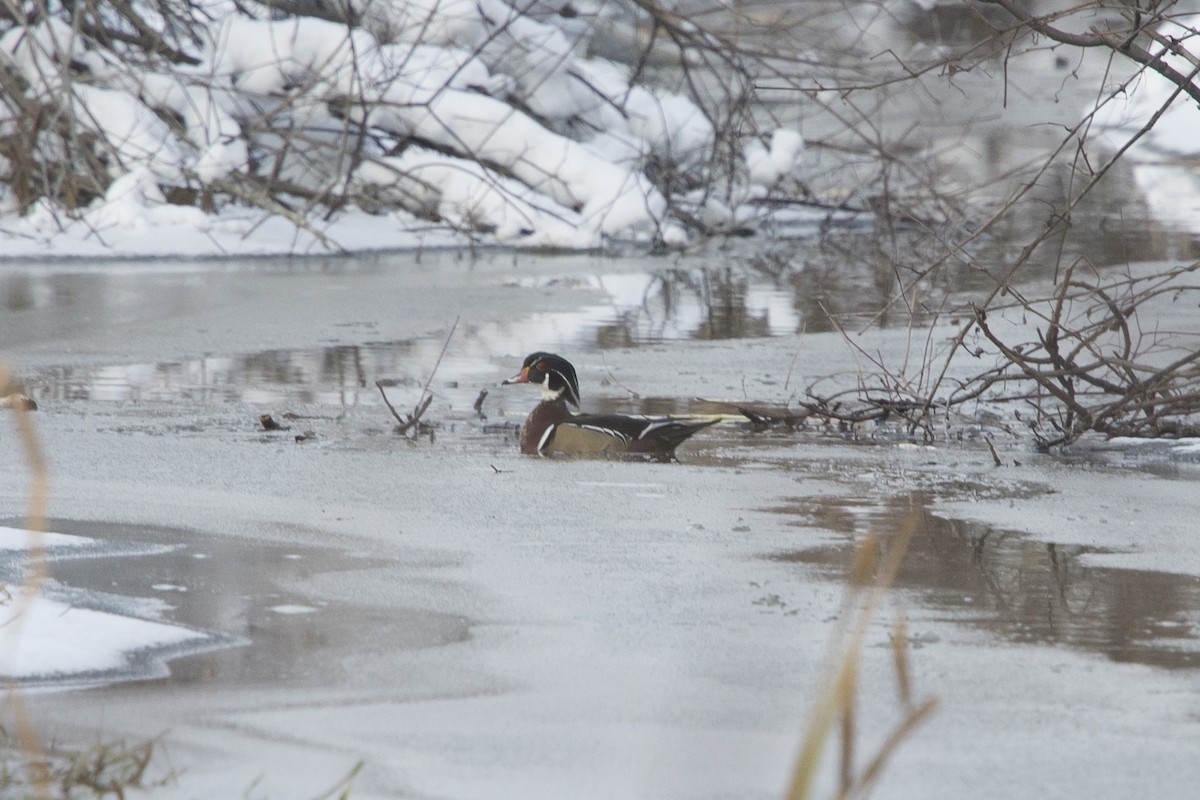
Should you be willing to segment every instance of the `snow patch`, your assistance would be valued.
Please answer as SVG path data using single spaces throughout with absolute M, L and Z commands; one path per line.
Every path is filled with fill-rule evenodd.
M 1170 105 L 1150 130 L 1133 146 L 1133 152 L 1146 160 L 1167 157 L 1191 156 L 1200 153 L 1200 108 L 1172 83 L 1155 72 L 1146 69 L 1131 81 L 1126 92 L 1117 95 L 1096 110 L 1095 124 L 1115 147 L 1123 146 L 1127 140 L 1141 129 L 1170 101 Z M 1200 56 L 1200 13 L 1166 20 L 1157 29 L 1158 43 L 1150 49 L 1154 56 L 1185 75 L 1190 75 L 1195 71 L 1192 61 Z
M 46 549 L 94 547 L 98 544 L 98 540 L 80 536 L 49 532 L 36 532 L 31 530 L 0 526 L 0 551 L 26 551 L 38 547 Z
M 12 581 L 0 583 L 0 679 L 40 683 L 96 683 L 131 677 L 154 677 L 166 674 L 163 653 L 214 645 L 223 637 L 161 620 L 168 607 L 158 599 L 124 597 L 88 591 L 47 581 L 38 592 Z M 51 559 L 144 554 L 161 551 L 162 546 L 136 544 L 132 546 L 81 536 L 0 526 L 0 564 L 9 573 L 29 552 L 41 547 Z M 159 585 L 158 590 L 186 591 L 186 587 Z
M 42 596 L 30 594 L 27 589 L 10 587 L 0 597 L 0 676 L 12 680 L 77 678 L 129 670 L 137 654 L 168 647 L 202 643 L 209 638 L 207 634 L 176 625 L 140 619 L 113 613 L 77 607 Z M 159 675 L 164 668 L 158 666 L 154 672 Z

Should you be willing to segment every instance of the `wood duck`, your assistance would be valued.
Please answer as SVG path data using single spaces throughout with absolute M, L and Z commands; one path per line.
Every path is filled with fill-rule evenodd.
M 579 407 L 580 399 L 577 376 L 574 367 L 562 357 L 547 352 L 536 352 L 526 357 L 518 374 L 506 380 L 502 384 L 532 383 L 540 388 L 544 399 L 530 412 L 521 428 L 519 440 L 521 452 L 528 455 L 628 453 L 648 455 L 664 460 L 672 460 L 676 448 L 694 433 L 718 421 L 688 422 L 667 418 L 648 418 L 609 414 L 591 414 L 573 413 L 568 406 Z

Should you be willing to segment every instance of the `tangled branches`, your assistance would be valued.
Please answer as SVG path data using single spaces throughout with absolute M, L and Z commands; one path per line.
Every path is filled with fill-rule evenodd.
M 1090 282 L 1077 278 L 1076 264 L 1063 276 L 1052 299 L 1038 302 L 1024 301 L 1006 310 L 1034 320 L 1035 336 L 1022 339 L 1030 325 L 1015 327 L 999 318 L 1006 313 L 973 308 L 973 323 L 986 348 L 991 348 L 998 365 L 965 381 L 949 400 L 952 406 L 983 397 L 994 403 L 1019 401 L 1033 411 L 1028 423 L 1039 446 L 1045 448 L 1071 443 L 1090 430 L 1110 436 L 1148 437 L 1200 435 L 1200 336 L 1165 325 L 1175 311 L 1195 310 L 1200 285 L 1188 282 L 1200 268 L 1200 262 L 1145 276 L 1128 275 Z
M 1033 298 L 1011 289 L 1006 304 L 971 305 L 967 324 L 953 340 L 946 361 L 989 360 L 988 369 L 968 371 L 960 364 L 953 378 L 931 379 L 932 357 L 923 358 L 913 376 L 891 370 L 881 360 L 856 387 L 821 393 L 810 387 L 805 399 L 786 409 L 739 408 L 759 428 L 780 425 L 791 427 L 814 420 L 841 425 L 900 423 L 910 433 L 932 440 L 939 422 L 951 418 L 993 426 L 1009 418 L 1030 431 L 1039 450 L 1073 444 L 1090 431 L 1109 437 L 1172 438 L 1200 436 L 1200 334 L 1193 321 L 1200 302 L 1200 262 L 1162 270 L 1147 265 L 1144 274 L 1106 274 L 1079 260 L 1066 270 L 1047 298 Z

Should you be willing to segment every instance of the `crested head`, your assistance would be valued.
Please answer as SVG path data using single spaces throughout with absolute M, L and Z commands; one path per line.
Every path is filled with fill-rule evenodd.
M 545 399 L 550 400 L 562 399 L 578 408 L 580 402 L 578 381 L 574 367 L 565 359 L 555 354 L 540 351 L 531 354 L 525 358 L 520 372 L 503 383 L 532 383 L 538 385 Z

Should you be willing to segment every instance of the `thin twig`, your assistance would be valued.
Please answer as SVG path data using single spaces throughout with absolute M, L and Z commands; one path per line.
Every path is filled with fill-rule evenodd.
M 429 387 L 441 364 L 450 342 L 461 319 L 460 314 L 455 320 L 444 342 L 438 357 L 421 391 L 420 398 L 411 413 L 404 418 L 398 413 L 387 397 L 382 381 L 376 381 L 376 385 L 380 392 L 385 404 L 398 423 L 395 433 L 405 434 L 417 424 L 432 402 L 433 396 L 429 391 Z M 481 397 L 477 404 L 483 403 Z
M 428 392 L 429 387 L 440 366 L 449 344 L 457 328 L 461 318 L 461 313 L 456 318 L 444 342 L 438 357 L 432 370 L 422 390 L 422 395 Z

